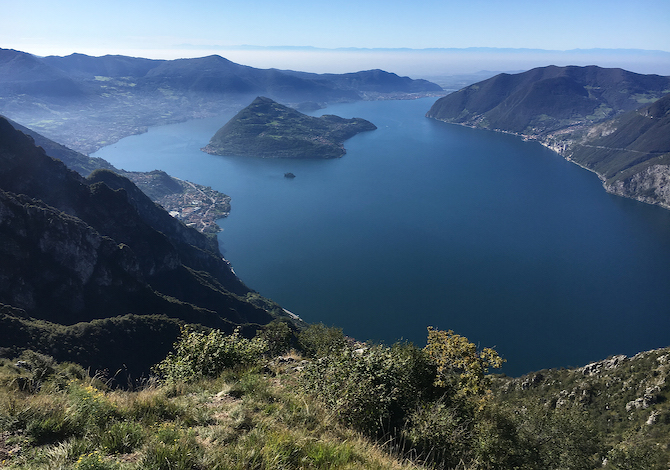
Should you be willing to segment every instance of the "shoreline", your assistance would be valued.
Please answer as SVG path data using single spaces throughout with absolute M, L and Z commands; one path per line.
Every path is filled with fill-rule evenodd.
M 622 190 L 617 190 L 613 184 L 607 182 L 606 178 L 595 170 L 584 165 L 572 159 L 571 157 L 564 154 L 567 143 L 560 151 L 548 141 L 537 136 L 516 133 L 499 129 L 489 129 L 463 123 L 459 123 L 426 116 L 427 118 L 448 124 L 457 125 L 479 130 L 497 132 L 515 136 L 527 141 L 532 141 L 536 142 L 555 153 L 565 160 L 575 165 L 596 175 L 601 182 L 603 188 L 607 193 L 646 204 L 660 207 L 666 210 L 670 210 L 670 204 L 636 195 L 627 193 Z M 619 181 L 621 186 L 623 186 L 623 181 Z

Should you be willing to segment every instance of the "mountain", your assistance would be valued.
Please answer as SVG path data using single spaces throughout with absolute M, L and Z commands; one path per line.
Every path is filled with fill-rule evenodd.
M 361 132 L 377 129 L 375 125 L 361 118 L 346 119 L 332 115 L 325 115 L 321 117 L 311 117 L 264 97 L 257 97 L 252 103 L 241 111 L 217 131 L 203 151 L 219 155 L 233 155 L 274 158 L 338 158 L 346 153 L 342 142 Z
M 332 83 L 322 82 L 301 78 L 275 70 L 263 70 L 237 64 L 215 55 L 196 59 L 181 59 L 165 62 L 149 71 L 140 84 L 141 87 L 156 88 L 167 87 L 184 92 L 199 93 L 239 94 L 243 95 L 263 93 L 279 99 L 291 101 L 305 101 L 316 100 L 325 101 L 358 100 L 362 97 L 354 90 L 339 88 Z
M 135 314 L 142 317 L 141 323 L 161 329 L 164 324 L 194 323 L 231 331 L 235 325 L 245 325 L 252 330 L 275 319 L 281 309 L 269 301 L 251 303 L 248 299 L 258 297 L 235 276 L 226 260 L 222 258 L 216 240 L 184 225 L 155 204 L 129 180 L 108 170 L 98 170 L 86 178 L 66 168 L 62 162 L 52 159 L 26 135 L 14 129 L 6 119 L 0 120 L 0 303 L 12 311 L 3 320 L 45 328 L 45 322 L 64 326 Z M 138 372 L 137 361 L 122 352 L 102 365 L 119 368 L 123 361 Z M 3 348 L 19 348 L 21 335 L 4 336 L 0 344 Z M 166 352 L 171 343 L 169 337 L 161 351 L 144 351 L 155 357 Z M 78 343 L 77 348 L 85 350 L 89 345 Z M 67 359 L 67 352 L 61 351 L 58 357 Z M 146 317 L 158 314 L 164 317 Z
M 413 97 L 442 92 L 440 87 L 424 80 L 414 80 L 378 70 L 352 73 L 343 75 L 329 74 L 322 75 L 272 69 L 261 69 L 237 64 L 217 55 L 192 59 L 154 60 L 113 55 L 94 57 L 78 54 L 40 58 L 20 51 L 0 49 L 0 113 L 74 150 L 89 153 L 129 135 L 145 132 L 147 127 L 239 111 L 256 96 L 263 95 L 288 105 L 310 102 L 322 106 L 327 103 L 391 97 Z
M 670 78 L 656 75 L 642 75 L 620 69 L 606 69 L 595 66 L 581 67 L 572 66 L 564 67 L 549 66 L 530 70 L 519 74 L 500 74 L 472 85 L 439 99 L 427 113 L 428 117 L 440 120 L 483 128 L 535 136 L 571 126 L 601 121 L 655 100 L 667 93 L 670 88 Z
M 512 133 L 537 140 L 567 158 L 598 174 L 607 190 L 614 193 L 670 208 L 670 196 L 666 182 L 670 173 L 668 158 L 670 138 L 667 113 L 670 88 L 670 77 L 637 74 L 620 69 L 606 69 L 594 66 L 582 67 L 560 67 L 550 66 L 512 75 L 502 74 L 469 86 L 436 101 L 425 116 L 447 122 Z
M 670 209 L 670 133 L 670 94 L 651 104 L 596 125 L 579 134 L 575 134 L 569 142 L 562 140 L 566 157 L 591 169 L 600 175 L 608 191 L 619 195 L 662 206 Z
M 41 58 L 41 61 L 48 65 L 58 69 L 73 77 L 81 79 L 95 79 L 95 77 L 109 77 L 113 78 L 134 77 L 140 77 L 144 76 L 152 69 L 165 62 L 164 60 L 158 60 L 130 57 L 118 55 L 108 55 L 100 57 L 94 57 L 83 54 L 75 53 L 64 57 L 58 56 L 49 56 Z
M 102 169 L 107 169 L 119 173 L 120 171 L 104 159 L 96 157 L 89 157 L 47 138 L 40 134 L 5 117 L 11 126 L 32 138 L 36 146 L 43 148 L 47 154 L 53 158 L 61 160 L 70 169 L 75 171 L 84 177 L 87 176 L 95 170 Z
M 37 99 L 43 99 L 47 98 L 59 102 L 66 100 L 81 99 L 86 97 L 87 93 L 85 86 L 64 72 L 45 63 L 35 56 L 15 50 L 0 49 L 0 84 L 2 84 L 0 96 L 5 97 L 26 95 L 33 96 Z
M 118 169 L 102 158 L 94 157 L 89 157 L 50 140 L 40 134 L 13 121 L 7 120 L 14 128 L 33 138 L 36 145 L 44 148 L 47 154 L 62 161 L 69 169 L 73 170 L 86 177 L 96 170 L 110 170 L 129 179 L 155 203 L 163 207 L 174 217 L 204 233 L 215 234 L 221 230 L 216 221 L 225 217 L 230 213 L 230 197 L 209 187 L 172 177 L 163 171 L 155 170 L 148 172 L 131 172 Z
M 412 79 L 408 77 L 401 77 L 396 74 L 377 69 L 353 73 L 337 74 L 316 74 L 303 72 L 283 71 L 285 73 L 316 81 L 331 82 L 340 88 L 354 90 L 365 93 L 414 93 L 441 92 L 442 88 L 437 84 L 421 79 Z

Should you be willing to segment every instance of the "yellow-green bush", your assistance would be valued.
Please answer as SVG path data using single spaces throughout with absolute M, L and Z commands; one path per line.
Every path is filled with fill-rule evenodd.
M 182 330 L 181 336 L 175 344 L 174 349 L 165 359 L 155 366 L 154 370 L 168 382 L 192 382 L 204 377 L 216 377 L 226 369 L 247 367 L 257 364 L 266 352 L 268 347 L 266 341 L 259 337 L 248 339 L 241 336 L 238 328 L 231 335 L 227 335 L 219 330 L 211 330 L 208 334 L 188 329 Z

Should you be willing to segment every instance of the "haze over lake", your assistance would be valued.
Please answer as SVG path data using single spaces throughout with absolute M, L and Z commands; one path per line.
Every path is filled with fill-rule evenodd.
M 129 137 L 94 154 L 125 170 L 148 171 L 161 168 L 174 176 L 210 186 L 232 196 L 232 210 L 218 239 L 239 277 L 251 287 L 307 320 L 337 326 L 355 338 L 393 342 L 402 338 L 424 345 L 427 326 L 454 330 L 482 346 L 495 347 L 508 361 L 503 371 L 513 375 L 548 367 L 580 365 L 615 354 L 628 354 L 669 345 L 670 322 L 670 211 L 607 194 L 595 175 L 572 164 L 538 144 L 508 135 L 445 124 L 423 117 L 435 98 L 411 101 L 377 101 L 335 105 L 316 113 L 365 118 L 379 127 L 344 142 L 348 152 L 342 159 L 298 161 L 212 156 L 199 151 L 231 116 L 153 128 L 146 134 Z M 285 179 L 284 172 L 294 172 L 296 179 Z

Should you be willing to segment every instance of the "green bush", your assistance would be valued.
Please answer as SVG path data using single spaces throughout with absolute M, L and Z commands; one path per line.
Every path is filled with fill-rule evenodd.
M 663 467 L 655 453 L 655 446 L 657 445 L 639 442 L 621 442 L 616 445 L 607 453 L 604 468 L 610 470 L 637 470 L 666 469 L 667 465 Z
M 441 464 L 447 468 L 455 468 L 461 460 L 467 460 L 474 442 L 473 415 L 463 412 L 463 409 L 455 405 L 449 405 L 443 400 L 438 400 L 419 407 L 409 416 L 403 430 L 402 435 L 419 460 Z
M 308 357 L 322 357 L 334 353 L 338 353 L 344 349 L 348 344 L 341 328 L 327 327 L 322 323 L 310 325 L 299 333 L 298 338 L 298 344 L 301 351 Z
M 231 368 L 242 368 L 256 365 L 267 351 L 268 347 L 266 341 L 261 338 L 257 337 L 250 340 L 241 336 L 238 328 L 231 335 L 227 335 L 219 330 L 211 330 L 208 334 L 187 329 L 182 330 L 182 334 L 174 346 L 174 352 L 170 353 L 165 359 L 155 366 L 154 370 L 168 382 L 191 382 L 204 377 L 216 377 L 225 370 Z
M 495 350 L 488 348 L 479 351 L 474 343 L 470 342 L 467 338 L 454 333 L 452 330 L 442 331 L 429 327 L 427 343 L 425 350 L 437 366 L 436 385 L 452 389 L 457 395 L 465 397 L 487 394 L 490 383 L 487 373 L 489 368 L 500 368 L 504 361 Z
M 435 370 L 428 357 L 423 351 L 409 344 L 397 344 L 390 348 L 380 345 L 356 350 L 344 349 L 338 354 L 332 354 L 316 360 L 306 370 L 302 377 L 302 384 L 306 390 L 319 396 L 337 415 L 343 422 L 369 435 L 374 435 L 400 429 L 406 416 L 419 404 L 425 400 L 434 396 L 436 390 L 433 386 Z
M 577 405 L 553 408 L 541 403 L 529 404 L 516 415 L 516 424 L 523 447 L 528 451 L 529 461 L 534 468 L 573 470 L 599 467 L 602 463 L 600 456 L 603 451 L 601 439 L 595 428 L 593 419 Z
M 264 329 L 258 331 L 257 335 L 264 340 L 265 340 L 268 346 L 268 354 L 273 357 L 286 353 L 291 349 L 294 338 L 294 333 L 290 326 L 284 321 L 274 320 L 263 328 Z

